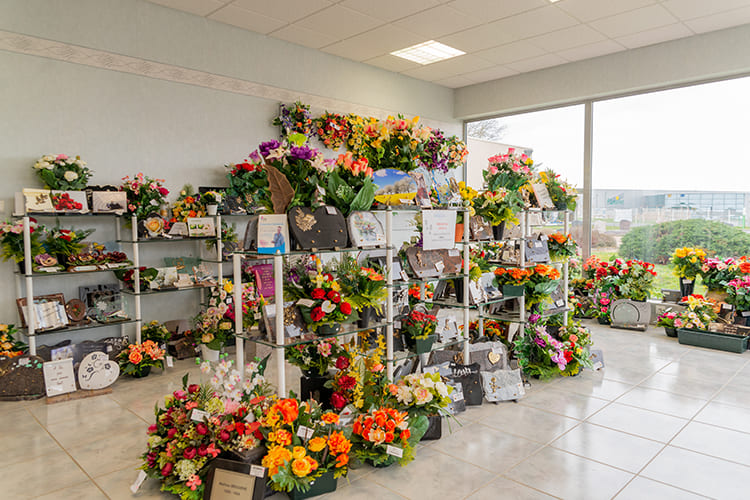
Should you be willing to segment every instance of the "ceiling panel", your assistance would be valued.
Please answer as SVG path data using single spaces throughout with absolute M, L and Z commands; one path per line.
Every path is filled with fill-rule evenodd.
M 288 24 L 284 21 L 266 16 L 237 7 L 233 5 L 228 5 L 213 13 L 208 18 L 259 33 L 266 34 Z
M 574 26 L 535 37 L 528 41 L 550 52 L 563 50 L 604 40 L 605 38 L 602 34 L 591 28 L 586 25 L 581 24 Z
M 401 72 L 422 66 L 418 63 L 388 54 L 383 56 L 376 57 L 363 62 L 394 72 Z
M 630 49 L 654 44 L 685 37 L 694 34 L 691 30 L 681 23 L 677 23 L 670 25 L 661 27 L 622 37 L 616 39 L 616 41 Z
M 231 0 L 150 0 L 154 3 L 175 9 L 187 12 L 200 16 L 206 16 L 211 13 L 220 8 Z
M 503 66 L 494 66 L 492 67 L 467 73 L 461 75 L 471 80 L 476 83 L 504 78 L 518 73 L 518 72 L 510 68 Z
M 573 48 L 559 51 L 558 54 L 569 61 L 575 61 L 597 57 L 625 50 L 625 47 L 615 41 L 607 39 L 601 42 L 598 42 L 591 44 Z
M 473 84 L 475 82 L 463 76 L 456 76 L 434 81 L 436 84 L 451 88 L 458 88 Z
M 578 21 L 560 9 L 553 5 L 526 12 L 497 21 L 493 24 L 500 30 L 505 31 L 514 35 L 516 39 L 523 39 L 547 33 L 572 26 L 578 24 Z
M 747 0 L 667 0 L 662 2 L 665 7 L 677 17 L 682 20 L 693 19 L 699 17 L 711 15 L 729 10 L 745 7 L 750 4 Z
M 360 61 L 388 54 L 393 51 L 423 42 L 423 38 L 408 31 L 392 25 L 386 25 L 325 47 L 323 51 Z
M 495 20 L 507 17 L 537 8 L 549 5 L 548 0 L 454 0 L 447 4 L 447 5 L 478 19 L 483 22 Z
M 232 5 L 246 9 L 266 16 L 291 22 L 301 19 L 329 6 L 336 2 L 325 0 L 234 0 Z
M 469 53 L 508 43 L 519 39 L 517 34 L 500 30 L 498 24 L 503 21 L 496 21 L 489 24 L 469 29 L 461 32 L 446 36 L 436 38 L 440 42 Z
M 685 24 L 697 33 L 703 33 L 727 28 L 750 23 L 750 7 L 743 8 L 692 20 L 686 21 Z
M 548 52 L 528 41 L 520 41 L 477 52 L 476 55 L 497 64 L 506 64 L 515 61 L 539 56 Z
M 383 24 L 382 21 L 339 5 L 335 5 L 306 17 L 294 24 L 316 31 L 326 34 L 331 34 L 340 40 L 368 30 Z
M 587 22 L 598 19 L 633 10 L 650 5 L 655 4 L 657 0 L 563 0 L 555 4 L 555 5 L 569 13 L 582 22 Z
M 664 8 L 660 5 L 653 5 L 602 19 L 592 22 L 591 26 L 610 38 L 615 38 L 675 23 L 678 20 Z
M 398 27 L 414 32 L 424 37 L 425 41 L 473 27 L 480 23 L 476 18 L 463 14 L 459 11 L 446 6 L 441 6 L 429 9 L 405 18 L 394 23 Z
M 406 75 L 421 79 L 432 81 L 487 68 L 495 65 L 488 61 L 472 55 L 464 55 L 450 59 L 403 72 Z
M 376 1 L 370 0 L 345 0 L 339 3 L 341 5 L 373 17 L 389 22 L 404 18 L 421 11 L 437 6 L 441 3 L 439 0 L 380 0 Z
M 335 42 L 337 38 L 331 35 L 313 31 L 298 25 L 288 25 L 269 34 L 277 38 L 308 47 L 317 49 Z
M 508 67 L 520 73 L 533 71 L 566 63 L 570 61 L 556 54 L 547 54 L 542 56 L 526 59 L 508 64 Z

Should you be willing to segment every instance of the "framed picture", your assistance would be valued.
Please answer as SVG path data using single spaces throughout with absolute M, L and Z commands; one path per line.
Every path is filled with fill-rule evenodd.
M 262 215 L 258 216 L 257 247 L 258 253 L 267 254 L 274 254 L 278 251 L 285 253 L 290 249 L 289 244 L 289 233 L 287 221 L 287 216 L 282 214 L 276 214 L 274 215 Z
M 35 330 L 39 331 L 56 329 L 65 327 L 69 324 L 67 313 L 65 307 L 65 299 L 62 293 L 51 294 L 34 297 L 33 303 L 36 321 Z M 17 305 L 22 328 L 27 326 L 26 316 L 27 306 L 27 299 L 25 297 L 17 299 Z
M 375 199 L 380 203 L 387 205 L 407 205 L 412 204 L 417 190 L 417 186 L 415 180 L 409 175 L 401 171 L 390 168 L 375 170 L 373 177 L 373 182 L 376 186 Z
M 419 207 L 426 208 L 432 208 L 432 203 L 430 197 L 430 191 L 424 174 L 420 172 L 413 172 L 411 174 L 415 181 L 417 188 L 415 198 L 416 203 Z
M 193 218 L 187 218 L 188 234 L 191 237 L 212 237 L 216 235 L 214 218 L 210 217 L 197 217 Z
M 372 247 L 385 245 L 386 240 L 382 224 L 376 217 L 374 213 L 365 211 L 356 211 L 349 214 L 348 221 L 349 235 L 354 247 Z
M 151 281 L 150 286 L 151 289 L 155 289 L 170 288 L 174 287 L 178 279 L 178 272 L 177 267 L 164 267 L 160 268 L 157 268 L 157 276 Z
M 22 192 L 25 200 L 25 208 L 26 212 L 54 212 L 54 207 L 51 200 L 49 190 L 41 189 L 28 189 L 24 188 Z
M 212 462 L 211 467 L 207 475 L 203 499 L 208 500 L 260 500 L 264 498 L 267 475 L 267 468 L 242 462 L 218 458 Z
M 43 365 L 43 371 L 47 397 L 50 397 L 76 391 L 76 385 L 73 367 L 73 358 L 66 358 L 55 361 L 45 362 Z
M 164 260 L 166 266 L 176 268 L 178 274 L 192 274 L 193 268 L 201 264 L 201 259 L 198 257 L 190 257 L 185 256 L 181 257 L 165 257 Z
M 187 223 L 183 222 L 176 222 L 171 225 L 168 234 L 171 236 L 184 237 L 189 235 Z
M 55 212 L 72 213 L 89 213 L 88 199 L 85 191 L 51 191 L 50 198 Z
M 124 191 L 93 191 L 91 195 L 92 203 L 92 211 L 95 213 L 103 213 L 122 214 L 126 212 L 127 208 L 127 193 Z

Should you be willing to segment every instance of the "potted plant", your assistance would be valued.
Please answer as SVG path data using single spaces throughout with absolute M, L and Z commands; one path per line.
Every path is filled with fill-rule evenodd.
M 549 169 L 539 173 L 539 179 L 546 187 L 551 199 L 557 210 L 568 210 L 575 211 L 577 204 L 577 192 L 575 188 L 566 182 L 559 181 L 560 175 Z
M 437 339 L 435 332 L 437 324 L 436 316 L 420 311 L 416 309 L 412 309 L 407 316 L 401 323 L 402 332 L 406 334 L 407 339 L 417 354 L 423 354 L 431 351 L 432 346 Z
M 171 209 L 171 217 L 169 221 L 171 225 L 177 222 L 187 222 L 187 218 L 198 217 L 202 217 L 206 215 L 206 210 L 201 196 L 193 192 L 193 188 L 189 185 L 185 185 L 180 192 Z
M 715 299 L 719 301 L 725 301 L 727 294 L 725 284 L 738 277 L 742 274 L 739 269 L 740 263 L 732 258 L 721 259 L 708 257 L 704 261 L 701 270 L 702 283 L 708 288 L 707 296 Z M 749 263 L 744 263 L 747 267 Z
M 370 209 L 374 201 L 376 187 L 372 180 L 373 176 L 373 169 L 368 166 L 368 160 L 364 158 L 355 159 L 350 151 L 339 155 L 335 162 L 335 168 L 327 175 L 326 203 L 334 206 L 340 210 L 346 218 L 352 211 L 365 211 Z
M 544 325 L 529 321 L 525 328 L 525 335 L 518 335 L 515 341 L 515 351 L 518 357 L 519 366 L 526 375 L 546 380 L 562 375 L 567 376 L 575 375 L 580 371 L 581 361 L 585 361 L 585 357 L 581 356 L 576 363 L 571 363 L 576 355 L 576 342 L 563 341 L 554 337 L 549 333 Z
M 193 334 L 195 342 L 200 346 L 201 352 L 201 356 L 205 359 L 211 361 L 218 361 L 221 348 L 226 344 L 229 339 L 233 334 L 233 326 L 232 322 L 224 317 L 224 312 L 218 306 L 210 306 L 199 313 L 193 320 L 194 326 Z
M 260 429 L 267 443 L 268 450 L 260 463 L 267 468 L 272 490 L 286 492 L 291 499 L 296 500 L 335 491 L 337 478 L 347 475 L 352 443 L 337 426 L 340 417 L 332 412 L 325 412 L 316 402 L 301 402 L 292 398 L 277 400 L 259 420 L 261 425 Z
M 348 301 L 359 314 L 358 327 L 363 328 L 368 328 L 376 315 L 382 315 L 384 302 L 387 297 L 387 289 L 382 268 L 378 265 L 369 261 L 360 266 L 355 258 L 349 255 L 343 255 L 335 270 Z
M 2 257 L 4 261 L 11 259 L 19 264 L 21 273 L 25 273 L 24 262 L 25 257 L 24 248 L 23 222 L 20 220 L 15 222 L 4 222 L 0 224 L 0 241 L 2 248 Z M 41 226 L 39 226 L 34 218 L 29 218 L 29 224 L 31 251 L 31 258 L 44 253 L 44 248 L 41 241 L 40 234 L 45 229 Z
M 537 264 L 534 268 L 526 270 L 529 272 L 528 279 L 525 284 L 525 289 L 526 305 L 527 309 L 531 309 L 542 303 L 549 295 L 557 289 L 561 275 L 559 270 L 552 266 L 545 264 Z
M 505 222 L 508 221 L 515 223 L 519 222 L 515 214 L 521 210 L 521 203 L 518 194 L 503 187 L 493 190 L 487 190 L 480 193 L 473 201 L 473 207 L 476 214 L 482 217 L 492 225 L 495 240 L 501 240 Z
M 519 297 L 523 296 L 527 284 L 531 275 L 532 271 L 521 268 L 513 268 L 497 267 L 494 272 L 494 282 L 502 292 L 504 297 Z
M 747 325 L 750 317 L 750 275 L 744 275 L 744 276 L 736 278 L 726 283 L 726 291 L 728 295 L 727 302 L 735 307 L 735 324 Z
M 127 210 L 128 215 L 135 215 L 138 220 L 145 219 L 151 212 L 159 212 L 160 208 L 166 204 L 166 197 L 170 192 L 163 186 L 164 180 L 160 179 L 151 178 L 139 172 L 132 180 L 128 175 L 122 178 L 123 183 L 120 187 L 120 191 L 126 191 L 128 203 Z
M 215 216 L 218 212 L 218 208 L 222 201 L 222 194 L 216 191 L 209 190 L 201 194 L 199 198 L 201 203 L 205 208 L 206 214 L 210 216 Z
M 421 373 L 419 374 L 408 374 L 394 384 L 390 384 L 388 388 L 391 396 L 397 401 L 399 409 L 404 410 L 409 414 L 410 420 L 421 416 L 428 418 L 429 426 L 421 440 L 432 440 L 441 438 L 442 417 L 449 415 L 446 409 L 451 400 L 449 395 L 454 389 L 445 384 L 439 373 Z
M 657 319 L 656 326 L 663 327 L 667 336 L 675 338 L 678 336 L 677 331 L 675 325 L 675 320 L 678 317 L 678 313 L 671 310 L 672 309 L 668 309 L 659 315 Z
M 171 334 L 164 324 L 163 324 L 158 321 L 154 320 L 141 326 L 141 340 L 150 340 L 161 346 L 165 346 L 171 339 Z
M 118 356 L 119 365 L 122 372 L 133 377 L 138 378 L 146 377 L 153 366 L 164 368 L 164 359 L 165 351 L 159 348 L 157 344 L 152 340 L 147 340 L 140 344 L 130 344 L 127 350 L 123 350 Z
M 351 440 L 354 447 L 354 453 L 359 459 L 376 467 L 387 467 L 397 462 L 402 466 L 406 465 L 414 459 L 416 445 L 424 434 L 429 424 L 427 418 L 421 415 L 413 419 L 409 417 L 408 413 L 388 407 L 377 407 L 357 416 L 353 423 Z
M 300 381 L 300 399 L 305 400 L 312 398 L 327 406 L 330 404 L 330 399 L 333 391 L 325 386 L 331 378 L 329 371 L 334 365 L 338 358 L 345 354 L 345 350 L 339 345 L 336 338 L 317 340 L 311 343 L 304 343 L 290 346 L 285 349 L 285 359 L 292 365 L 300 368 L 302 375 Z
M 86 167 L 86 163 L 77 156 L 73 159 L 64 154 L 56 155 L 45 155 L 34 163 L 33 167 L 38 176 L 43 182 L 45 187 L 53 190 L 72 191 L 79 191 L 85 189 L 92 172 Z
M 86 246 L 81 242 L 95 231 L 94 229 L 80 230 L 63 229 L 59 227 L 47 230 L 43 245 L 47 253 L 57 257 L 58 261 L 62 263 L 67 262 L 68 257 L 81 253 Z
M 554 261 L 564 261 L 577 255 L 578 246 L 577 244 L 570 234 L 557 233 L 549 234 L 548 245 L 550 258 Z
M 707 256 L 705 250 L 701 248 L 685 247 L 675 249 L 671 257 L 670 262 L 674 267 L 674 271 L 680 281 L 680 292 L 683 297 L 691 295 L 694 289 L 695 279 L 702 271 L 703 264 Z
M 20 356 L 27 351 L 27 345 L 15 339 L 14 335 L 18 332 L 13 324 L 0 324 L 0 358 L 12 358 Z
M 619 294 L 624 298 L 636 301 L 646 301 L 650 296 L 653 285 L 656 275 L 653 264 L 635 259 L 626 261 L 623 266 L 616 281 L 619 290 Z
M 473 205 L 473 201 L 479 195 L 478 191 L 467 185 L 463 180 L 458 183 L 460 198 L 461 196 L 462 206 L 467 209 L 470 217 L 474 217 L 477 215 Z M 455 235 L 455 242 L 459 242 L 463 241 L 464 233 L 464 211 L 458 211 L 457 216 L 457 221 Z

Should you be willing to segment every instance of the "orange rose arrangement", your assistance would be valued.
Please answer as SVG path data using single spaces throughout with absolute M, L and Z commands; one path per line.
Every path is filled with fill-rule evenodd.
M 269 476 L 274 490 L 290 492 L 296 490 L 307 492 L 315 480 L 327 474 L 335 478 L 344 476 L 348 473 L 349 455 L 353 444 L 336 427 L 339 422 L 339 416 L 331 412 L 324 412 L 317 402 L 301 402 L 292 398 L 277 400 L 260 419 L 261 431 L 266 439 L 268 450 L 261 463 L 269 469 Z
M 563 261 L 577 255 L 578 247 L 576 241 L 572 238 L 570 234 L 554 233 L 549 235 L 548 243 L 550 258 L 554 261 Z
M 355 446 L 355 453 L 360 460 L 370 463 L 375 466 L 387 466 L 397 462 L 403 467 L 415 458 L 415 447 L 427 429 L 428 419 L 423 415 L 410 419 L 407 412 L 385 407 L 375 409 L 359 415 L 354 421 L 352 429 L 352 441 Z
M 163 369 L 165 351 L 158 346 L 153 340 L 147 340 L 140 344 L 130 344 L 127 349 L 122 351 L 118 356 L 120 369 L 123 373 L 137 377 L 142 377 L 148 375 L 152 366 L 157 366 Z
M 528 270 L 530 272 L 528 281 L 525 284 L 526 306 L 530 308 L 542 302 L 558 287 L 561 274 L 559 270 L 552 266 L 544 264 L 537 264 L 535 267 Z

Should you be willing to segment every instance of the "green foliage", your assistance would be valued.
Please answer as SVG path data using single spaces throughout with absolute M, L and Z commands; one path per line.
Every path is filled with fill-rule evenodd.
M 365 179 L 358 191 L 357 191 L 334 170 L 328 176 L 326 194 L 327 202 L 336 207 L 341 211 L 344 216 L 348 216 L 352 211 L 362 211 L 369 210 L 374 201 L 375 193 L 375 186 L 370 178 Z
M 661 264 L 668 262 L 675 248 L 686 247 L 701 247 L 706 249 L 708 254 L 726 257 L 743 255 L 750 246 L 750 235 L 739 229 L 720 222 L 694 219 L 688 220 L 666 222 L 653 225 L 634 228 L 623 237 L 618 253 L 625 258 L 635 258 Z

